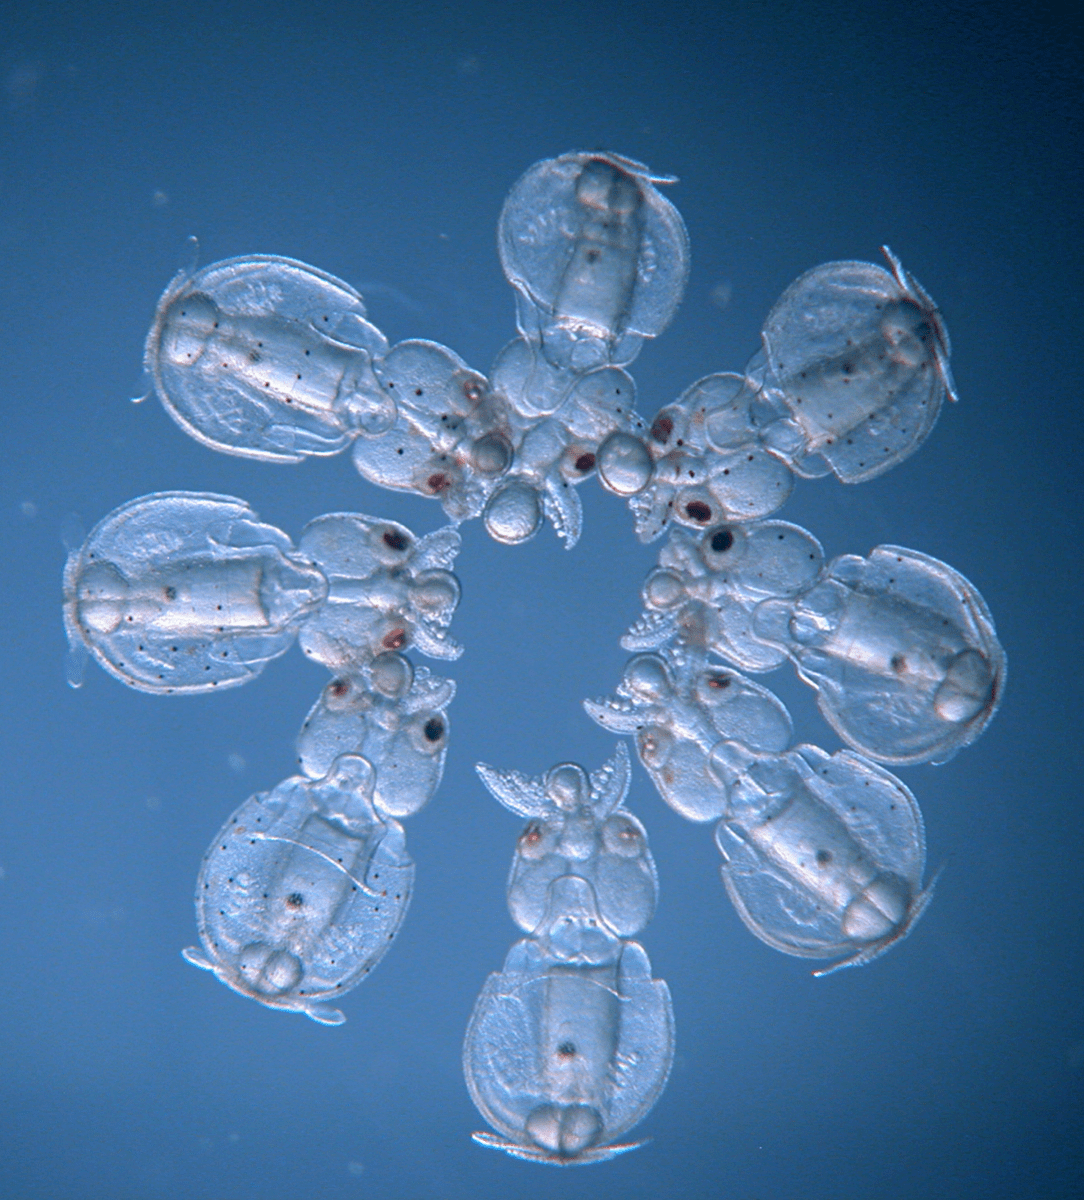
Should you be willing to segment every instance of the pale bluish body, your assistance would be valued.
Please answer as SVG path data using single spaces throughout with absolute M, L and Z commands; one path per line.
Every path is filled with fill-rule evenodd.
M 816 690 L 820 712 L 846 743 L 872 758 L 889 763 L 944 762 L 980 735 L 999 705 L 1004 686 L 1005 658 L 985 602 L 971 583 L 941 561 L 902 547 L 880 546 L 866 558 L 850 555 L 831 560 L 813 586 L 791 598 L 764 602 L 755 612 L 754 629 L 761 639 L 787 651 L 802 678 Z
M 64 577 L 66 630 L 73 650 L 85 647 L 113 675 L 138 690 L 162 693 L 190 693 L 238 685 L 256 676 L 270 660 L 286 652 L 295 639 L 301 623 L 327 599 L 327 582 L 320 572 L 297 557 L 287 535 L 261 522 L 243 501 L 210 493 L 160 493 L 128 502 L 100 521 L 81 547 L 70 551 Z
M 630 660 L 614 697 L 584 701 L 585 711 L 606 730 L 634 736 L 639 757 L 665 802 L 682 816 L 695 821 L 715 820 L 725 812 L 728 798 L 721 782 L 710 770 L 710 752 L 722 741 L 735 740 L 755 751 L 769 753 L 782 751 L 791 743 L 792 727 L 788 711 L 770 691 L 732 670 L 708 666 L 704 660 L 693 658 L 684 667 L 657 654 L 641 654 Z
M 427 668 L 416 668 L 399 653 L 385 652 L 356 673 L 337 676 L 326 687 L 304 721 L 298 737 L 298 762 L 309 778 L 320 778 L 341 753 L 358 753 L 379 765 L 373 802 L 382 813 L 399 818 L 413 815 L 428 803 L 440 785 L 448 745 L 449 725 L 445 710 L 455 695 L 454 681 L 431 675 Z
M 735 743 L 723 743 L 712 754 L 712 769 L 725 783 L 729 799 L 728 812 L 716 828 L 716 842 L 724 858 L 723 879 L 732 902 L 748 928 L 768 944 L 787 953 L 814 958 L 840 958 L 817 975 L 873 960 L 906 935 L 925 908 L 934 885 L 921 888 L 926 849 L 921 814 L 911 792 L 887 771 L 846 750 L 829 756 L 815 746 L 801 746 L 783 755 L 754 755 Z
M 475 1006 L 464 1043 L 464 1072 L 474 1102 L 502 1137 L 476 1132 L 475 1140 L 518 1157 L 560 1165 L 602 1161 L 635 1147 L 615 1142 L 649 1110 L 666 1081 L 673 1055 L 673 1016 L 666 984 L 652 979 L 646 952 L 632 938 L 651 920 L 657 897 L 657 877 L 642 825 L 622 805 L 629 786 L 629 758 L 622 744 L 614 758 L 589 777 L 578 764 L 561 763 L 539 779 L 478 765 L 482 781 L 504 806 L 531 819 L 519 837 L 508 884 L 508 906 L 518 925 L 531 936 L 513 945 L 500 972 L 490 976 Z
M 372 433 L 387 428 L 395 418 L 395 403 L 379 385 L 371 365 L 387 351 L 387 340 L 367 319 L 361 295 L 341 280 L 292 259 L 260 255 L 226 260 L 176 277 L 160 300 L 145 351 L 145 364 L 165 408 L 187 433 L 214 449 L 268 461 L 297 461 L 306 456 L 339 453 L 361 430 Z
M 670 645 L 685 655 L 711 653 L 752 672 L 767 671 L 785 661 L 786 652 L 759 639 L 753 629 L 753 614 L 765 599 L 796 596 L 817 579 L 824 561 L 820 543 L 804 529 L 783 521 L 761 521 L 719 526 L 698 537 L 675 527 L 660 552 L 658 567 L 648 575 L 641 592 L 645 608 L 643 616 L 623 637 L 620 644 L 629 651 L 656 649 Z
M 299 1011 L 324 1024 L 340 1024 L 345 1019 L 339 1010 L 328 1006 L 363 979 L 386 952 L 405 915 L 413 884 L 414 866 L 407 853 L 402 826 L 379 814 L 373 804 L 375 773 L 367 758 L 349 754 L 338 757 L 326 777 L 315 781 L 295 776 L 245 802 L 230 818 L 207 850 L 197 884 L 196 905 L 202 952 L 192 946 L 183 952 L 190 963 L 211 971 L 230 988 L 269 1007 Z

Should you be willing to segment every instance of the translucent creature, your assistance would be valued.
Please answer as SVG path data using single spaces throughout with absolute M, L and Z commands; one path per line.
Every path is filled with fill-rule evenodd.
M 816 689 L 820 712 L 846 743 L 877 760 L 892 763 L 943 762 L 978 737 L 996 711 L 1004 687 L 1005 659 L 987 606 L 971 582 L 939 560 L 901 547 L 880 545 L 866 558 L 850 555 L 831 560 L 817 584 L 791 598 L 765 601 L 755 611 L 754 632 L 792 657 L 802 679 Z
M 657 895 L 657 879 L 643 826 L 622 807 L 629 785 L 629 758 L 622 743 L 612 760 L 589 776 L 575 763 L 561 763 L 539 778 L 529 778 L 516 771 L 499 771 L 482 763 L 476 767 L 483 782 L 496 799 L 513 812 L 531 818 L 519 838 L 508 884 L 508 902 L 513 918 L 524 931 L 533 934 L 546 914 L 550 884 L 568 873 L 586 878 L 594 890 L 600 915 L 610 930 L 619 937 L 631 937 L 644 928 L 653 914 Z
M 794 479 L 787 465 L 763 446 L 748 414 L 754 393 L 744 375 L 718 374 L 697 381 L 675 402 L 661 409 L 651 424 L 646 446 L 653 466 L 642 487 L 630 494 L 628 504 L 635 518 L 637 536 L 643 543 L 650 543 L 675 524 L 700 531 L 720 523 L 759 519 L 777 510 L 789 497 Z
M 500 543 L 524 543 L 548 521 L 570 549 L 582 533 L 578 485 L 591 476 L 628 503 L 642 543 L 670 534 L 643 588 L 644 613 L 622 641 L 635 652 L 614 695 L 584 705 L 601 726 L 636 738 L 637 753 L 665 802 L 691 821 L 715 821 L 726 888 L 746 925 L 772 947 L 844 966 L 868 962 L 907 934 L 928 903 L 921 814 L 904 785 L 859 754 L 792 746 L 791 718 L 775 695 L 713 658 L 759 673 L 792 659 L 832 727 L 856 750 L 887 763 L 943 762 L 984 730 L 1003 694 L 1006 662 L 984 601 L 968 581 L 940 561 L 892 545 L 825 563 L 819 542 L 801 527 L 769 518 L 789 496 L 794 476 L 868 480 L 909 456 L 932 430 L 945 395 L 955 401 L 947 332 L 936 304 L 886 247 L 887 269 L 867 262 L 830 262 L 804 274 L 777 300 L 762 329 L 762 348 L 741 373 L 710 373 L 644 422 L 628 365 L 673 316 L 687 280 L 689 247 L 683 220 L 656 185 L 673 182 L 622 155 L 577 151 L 534 164 L 511 189 L 498 220 L 501 267 L 516 293 L 517 336 L 501 350 L 487 378 L 439 343 L 414 338 L 390 346 L 349 284 L 289 258 L 253 255 L 178 274 L 160 299 L 144 358 L 166 411 L 199 442 L 225 452 L 279 463 L 351 449 L 357 470 L 375 485 L 439 500 L 453 526 L 477 517 Z M 207 852 L 197 894 L 201 948 L 185 956 L 258 1002 L 338 1024 L 343 1015 L 330 1005 L 377 963 L 402 921 L 414 875 L 399 822 L 430 800 L 442 778 L 454 684 L 409 663 L 407 649 L 450 660 L 462 652 L 448 631 L 461 592 L 453 568 L 461 537 L 452 526 L 418 539 L 399 523 L 339 512 L 311 521 L 297 546 L 234 498 L 194 493 L 161 493 L 130 502 L 105 518 L 67 559 L 63 610 L 73 654 L 90 652 L 122 682 L 149 692 L 200 692 L 249 680 L 294 640 L 333 674 L 298 737 L 301 774 L 244 803 Z M 618 1141 L 648 1111 L 664 1085 L 674 1050 L 670 995 L 634 940 L 653 913 L 658 885 L 643 826 L 622 807 L 630 773 L 625 749 L 596 773 L 565 762 L 538 778 L 478 768 L 499 802 L 527 818 L 509 875 L 508 906 L 525 936 L 486 983 L 468 1028 L 463 1063 L 472 1098 L 497 1133 L 474 1138 L 518 1157 L 562 1165 L 605 1160 L 633 1147 Z
M 620 642 L 626 650 L 650 650 L 671 646 L 686 656 L 710 652 L 753 672 L 770 670 L 786 660 L 786 651 L 758 639 L 753 630 L 753 613 L 767 598 L 792 598 L 811 586 L 818 578 L 824 561 L 821 545 L 807 530 L 783 521 L 771 520 L 714 527 L 699 537 L 674 526 L 660 553 L 657 568 L 649 573 L 641 591 L 645 612 Z
M 161 693 L 200 692 L 239 684 L 258 675 L 268 661 L 284 653 L 294 641 L 299 627 L 327 598 L 327 583 L 323 574 L 295 554 L 289 538 L 278 529 L 262 523 L 242 500 L 211 494 L 168 491 L 129 501 L 103 519 L 92 531 L 83 546 L 69 554 L 64 574 L 65 622 L 72 649 L 85 646 L 105 669 L 123 682 L 142 691 Z
M 354 447 L 354 463 L 360 473 L 376 485 L 438 499 L 451 520 L 459 522 L 479 516 L 498 479 L 503 475 L 512 460 L 512 434 L 503 399 L 493 393 L 487 380 L 446 347 L 426 340 L 411 340 L 396 344 L 375 367 L 386 393 L 394 397 L 399 416 L 381 437 L 359 438 Z
M 323 777 L 341 753 L 361 754 L 377 767 L 373 802 L 380 814 L 401 818 L 415 814 L 433 797 L 441 781 L 448 742 L 449 725 L 445 710 L 455 695 L 454 681 L 431 675 L 425 667 L 415 668 L 406 657 L 390 651 L 349 673 L 337 676 L 326 687 L 305 720 L 298 738 L 298 760 L 305 775 L 315 779 Z
M 669 322 L 683 293 L 688 271 L 688 239 L 680 214 L 654 187 L 674 180 L 651 174 L 645 165 L 612 153 L 570 153 L 535 164 L 511 189 L 498 222 L 498 246 L 505 275 L 517 292 L 517 323 L 522 334 L 557 368 L 580 372 L 603 364 L 625 365 L 636 356 L 644 338 L 656 336 Z
M 490 975 L 474 1008 L 464 1043 L 464 1072 L 474 1103 L 499 1134 L 475 1133 L 474 1140 L 521 1158 L 560 1166 L 605 1161 L 641 1143 L 614 1144 L 650 1110 L 666 1082 L 673 1056 L 673 1013 L 666 983 L 652 979 L 650 964 L 641 945 L 624 939 L 640 931 L 653 912 L 658 885 L 643 827 L 621 805 L 628 788 L 628 758 L 622 747 L 610 762 L 589 777 L 577 764 L 562 763 L 538 779 L 478 766 L 484 782 L 505 806 L 531 818 L 519 839 L 509 882 L 509 906 L 518 924 L 532 935 L 512 946 L 501 972 Z
M 433 658 L 456 659 L 463 649 L 446 631 L 460 597 L 460 584 L 450 569 L 461 546 L 460 534 L 448 526 L 418 539 L 402 524 L 357 514 L 327 514 L 308 523 L 299 542 L 299 554 L 316 564 L 327 578 L 327 601 L 309 618 L 301 630 L 300 643 L 304 652 L 333 671 L 346 670 L 386 651 L 415 647 Z
M 616 367 L 602 367 L 574 377 L 552 414 L 525 415 L 512 411 L 510 418 L 514 446 L 513 465 L 488 502 L 483 515 L 488 533 L 504 544 L 518 544 L 533 537 L 547 518 L 570 550 L 576 543 L 581 533 L 582 509 L 574 488 L 595 473 L 602 447 L 617 437 L 634 437 L 645 428 L 634 410 L 636 385 L 628 372 Z M 502 395 L 523 385 L 516 373 L 523 341 L 518 340 L 505 349 L 494 368 L 494 387 L 502 388 Z
M 934 301 L 887 247 L 882 247 L 891 272 L 869 263 L 850 261 L 822 264 L 803 275 L 785 291 L 771 311 L 763 329 L 764 354 L 747 367 L 747 373 L 759 376 L 763 383 L 758 418 L 765 443 L 799 475 L 811 477 L 832 472 L 844 482 L 854 483 L 875 477 L 913 453 L 925 439 L 937 419 L 944 396 L 957 397 L 949 366 L 950 345 L 947 331 Z
M 146 346 L 144 362 L 166 411 L 195 439 L 219 451 L 268 461 L 295 462 L 308 455 L 336 454 L 362 432 L 373 435 L 390 427 L 396 416 L 395 402 L 375 376 L 372 361 L 388 352 L 386 337 L 367 320 L 363 299 L 348 283 L 287 257 L 256 255 L 214 263 L 194 273 L 181 272 L 160 299 Z
M 584 708 L 595 721 L 609 731 L 634 736 L 640 760 L 666 803 L 683 817 L 697 822 L 718 819 L 726 810 L 728 799 L 723 781 L 710 770 L 710 752 L 722 741 L 738 741 L 754 753 L 779 752 L 791 745 L 792 727 L 788 711 L 771 692 L 732 670 L 705 665 L 694 658 L 684 665 L 656 654 L 641 654 L 629 660 L 615 696 L 584 702 Z
M 191 964 L 211 971 L 230 988 L 267 1006 L 301 1012 L 324 1024 L 342 1024 L 344 1014 L 327 1004 L 355 986 L 379 962 L 399 928 L 409 903 L 414 873 L 400 824 L 378 813 L 373 804 L 374 771 L 367 759 L 350 753 L 336 759 L 327 775 L 316 781 L 297 776 L 249 799 L 231 816 L 205 855 L 197 886 L 196 904 L 202 951 L 191 946 L 183 954 Z
M 711 766 L 725 783 L 731 807 L 716 829 L 716 841 L 725 861 L 722 872 L 727 891 L 744 923 L 761 940 L 785 953 L 814 958 L 845 957 L 816 975 L 871 961 L 908 934 L 932 896 L 933 884 L 921 890 L 925 851 L 922 817 L 912 794 L 897 778 L 859 756 L 845 750 L 830 756 L 814 746 L 801 746 L 784 755 L 757 755 L 732 742 L 715 750 Z

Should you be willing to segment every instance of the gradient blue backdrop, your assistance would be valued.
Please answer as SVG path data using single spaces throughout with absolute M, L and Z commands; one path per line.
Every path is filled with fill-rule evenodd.
M 3 769 L 0 833 L 0 1197 L 55 1200 L 276 1200 L 291 1198 L 724 1197 L 732 1200 L 1074 1197 L 1084 1192 L 1080 694 L 1080 29 L 1040 5 L 778 3 L 545 5 L 4 5 L 0 15 L 0 327 Z M 294 651 L 247 687 L 212 697 L 158 699 L 127 690 L 92 665 L 80 692 L 63 685 L 60 526 L 73 511 L 89 526 L 129 497 L 172 488 L 234 493 L 293 536 L 317 513 L 352 509 L 399 518 L 421 533 L 444 523 L 437 505 L 372 489 L 344 457 L 283 468 L 219 456 L 187 439 L 153 400 L 139 407 L 141 346 L 157 297 L 199 236 L 201 262 L 255 252 L 294 255 L 359 285 L 389 337 L 434 337 L 484 371 L 513 329 L 513 303 L 495 256 L 494 225 L 507 188 L 539 157 L 607 146 L 682 178 L 669 193 L 689 224 L 694 266 L 676 321 L 634 364 L 644 416 L 708 372 L 743 366 L 774 297 L 801 271 L 830 258 L 873 258 L 886 240 L 939 301 L 951 330 L 960 397 L 918 455 L 872 484 L 800 483 L 782 515 L 812 528 L 832 555 L 897 541 L 948 560 L 983 590 L 1010 656 L 1009 696 L 985 738 L 946 767 L 902 770 L 925 811 L 931 866 L 947 865 L 934 902 L 910 939 L 873 966 L 823 979 L 749 936 L 724 897 L 710 828 L 688 825 L 664 807 L 638 767 L 630 803 L 648 826 L 663 888 L 658 915 L 641 940 L 674 995 L 679 1047 L 669 1087 L 639 1131 L 653 1143 L 614 1163 L 558 1173 L 477 1147 L 468 1135 L 482 1126 L 460 1078 L 461 1037 L 477 991 L 515 938 L 503 887 L 518 823 L 482 790 L 471 767 L 479 759 L 536 773 L 565 758 L 597 767 L 614 743 L 582 714 L 580 699 L 611 690 L 626 658 L 616 640 L 638 610 L 638 586 L 658 548 L 637 545 L 625 506 L 588 481 L 584 540 L 567 554 L 547 529 L 527 548 L 503 549 L 469 524 L 458 566 L 465 596 L 452 630 L 464 643 L 446 779 L 433 805 L 406 823 L 418 887 L 403 933 L 375 976 L 346 999 L 347 1025 L 333 1030 L 244 1001 L 180 960 L 195 935 L 191 896 L 200 857 L 221 821 L 249 794 L 290 774 L 295 732 L 327 676 Z M 801 685 L 783 670 L 766 679 L 791 705 L 802 738 L 838 748 Z

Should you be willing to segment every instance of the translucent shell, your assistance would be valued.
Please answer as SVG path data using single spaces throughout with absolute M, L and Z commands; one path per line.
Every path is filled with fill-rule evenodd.
M 510 190 L 498 222 L 498 246 L 505 275 L 517 292 L 518 327 L 527 340 L 539 345 L 552 365 L 578 372 L 607 363 L 623 365 L 634 359 L 644 338 L 657 335 L 670 320 L 683 292 L 688 270 L 688 239 L 681 216 L 653 185 L 673 181 L 652 175 L 644 165 L 611 153 L 570 153 L 534 164 Z
M 831 561 L 817 585 L 790 600 L 766 601 L 755 612 L 755 632 L 788 652 L 802 679 L 816 689 L 820 712 L 845 742 L 872 758 L 889 763 L 944 762 L 979 736 L 996 711 L 1004 689 L 1006 665 L 989 610 L 975 587 L 959 573 L 937 559 L 902 547 L 881 545 L 866 558 L 849 555 Z
M 933 885 L 921 890 L 925 851 L 922 816 L 910 791 L 889 772 L 846 750 L 831 756 L 813 746 L 803 746 L 783 756 L 750 756 L 742 747 L 722 746 L 713 754 L 713 769 L 725 780 L 732 808 L 716 829 L 716 841 L 725 861 L 722 872 L 727 891 L 744 923 L 760 940 L 791 955 L 842 959 L 818 974 L 871 961 L 905 936 L 928 904 Z
M 257 675 L 270 660 L 284 653 L 295 639 L 300 624 L 324 601 L 328 589 L 323 575 L 295 554 L 289 538 L 277 528 L 261 523 L 244 501 L 206 493 L 166 492 L 135 499 L 112 512 L 95 527 L 82 547 L 70 553 L 64 575 L 65 623 L 73 649 L 84 644 L 106 670 L 125 683 L 142 691 L 162 693 L 201 692 L 240 684 Z
M 267 461 L 294 462 L 308 455 L 334 454 L 345 448 L 359 432 L 376 433 L 392 425 L 396 405 L 377 380 L 371 364 L 389 348 L 383 334 L 367 320 L 362 297 L 345 282 L 303 263 L 284 257 L 257 255 L 226 260 L 176 277 L 160 299 L 145 350 L 145 364 L 166 411 L 197 441 L 223 452 Z
M 771 311 L 762 331 L 766 359 L 765 398 L 780 402 L 778 422 L 764 421 L 764 440 L 799 475 L 813 476 L 832 471 L 844 482 L 854 483 L 875 477 L 913 453 L 933 428 L 945 395 L 957 399 L 948 363 L 950 351 L 948 335 L 936 304 L 887 247 L 883 248 L 892 273 L 873 264 L 853 261 L 826 263 L 807 272 L 787 289 Z
M 406 852 L 402 828 L 393 820 L 380 817 L 372 805 L 373 771 L 367 759 L 344 754 L 321 781 L 293 777 L 245 802 L 229 819 L 205 855 L 195 896 L 202 951 L 189 947 L 183 954 L 191 964 L 211 971 L 230 988 L 269 1007 L 302 1012 L 323 1024 L 341 1024 L 343 1013 L 326 1005 L 360 982 L 383 956 L 400 926 L 410 898 L 415 869 Z
M 546 940 L 526 939 L 512 947 L 501 972 L 490 975 L 474 1008 L 464 1044 L 464 1073 L 473 1101 L 487 1121 L 504 1136 L 476 1132 L 474 1140 L 517 1157 L 561 1166 L 606 1161 L 641 1143 L 614 1144 L 649 1111 L 666 1082 L 673 1057 L 673 1013 L 667 984 L 651 978 L 650 962 L 641 946 L 606 935 L 592 938 L 593 950 L 586 961 L 572 961 Z M 600 919 L 592 913 L 587 884 L 574 879 L 567 895 L 557 900 L 563 924 L 575 930 Z

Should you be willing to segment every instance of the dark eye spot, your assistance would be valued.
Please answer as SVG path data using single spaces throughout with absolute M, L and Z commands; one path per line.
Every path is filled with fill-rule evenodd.
M 570 1041 L 564 1041 L 557 1046 L 556 1051 L 559 1058 L 568 1059 L 575 1057 L 576 1053 L 576 1047 L 574 1043 Z
M 712 536 L 710 545 L 713 552 L 720 553 L 724 553 L 730 549 L 733 545 L 734 540 L 733 535 L 729 529 L 716 531 Z
M 333 697 L 340 698 L 348 693 L 350 686 L 349 681 L 344 679 L 336 679 L 327 685 L 328 694 Z
M 300 909 L 304 903 L 304 897 L 299 893 L 295 892 L 288 895 L 285 901 L 288 907 L 295 909 Z
M 584 453 L 577 457 L 575 461 L 575 466 L 578 471 L 585 472 L 590 470 L 594 467 L 596 459 L 594 454 L 588 453 Z
M 673 423 L 672 419 L 666 416 L 658 416 L 651 427 L 651 437 L 658 443 L 663 444 L 668 440 L 673 431 Z
M 385 649 L 390 650 L 397 650 L 403 647 L 407 640 L 406 634 L 405 630 L 400 628 L 390 632 L 382 639 L 382 643 Z
M 706 504 L 699 501 L 692 501 L 685 505 L 686 515 L 691 519 L 700 523 L 706 523 L 711 517 L 711 508 Z
M 426 723 L 424 727 L 424 734 L 427 740 L 431 742 L 436 742 L 440 740 L 444 733 L 444 725 L 441 719 L 436 717 L 431 717 Z
M 819 866 L 824 867 L 830 864 L 833 858 L 831 851 L 821 849 L 816 852 L 816 861 Z
M 434 473 L 427 478 L 427 486 L 431 493 L 438 493 L 451 487 L 451 482 L 444 473 Z
M 177 596 L 177 592 L 175 587 L 171 585 L 167 585 L 163 590 L 164 597 L 167 601 L 171 601 L 175 600 Z
M 400 552 L 406 549 L 408 545 L 408 539 L 402 534 L 393 530 L 384 532 L 383 539 L 384 544 L 394 551 Z

